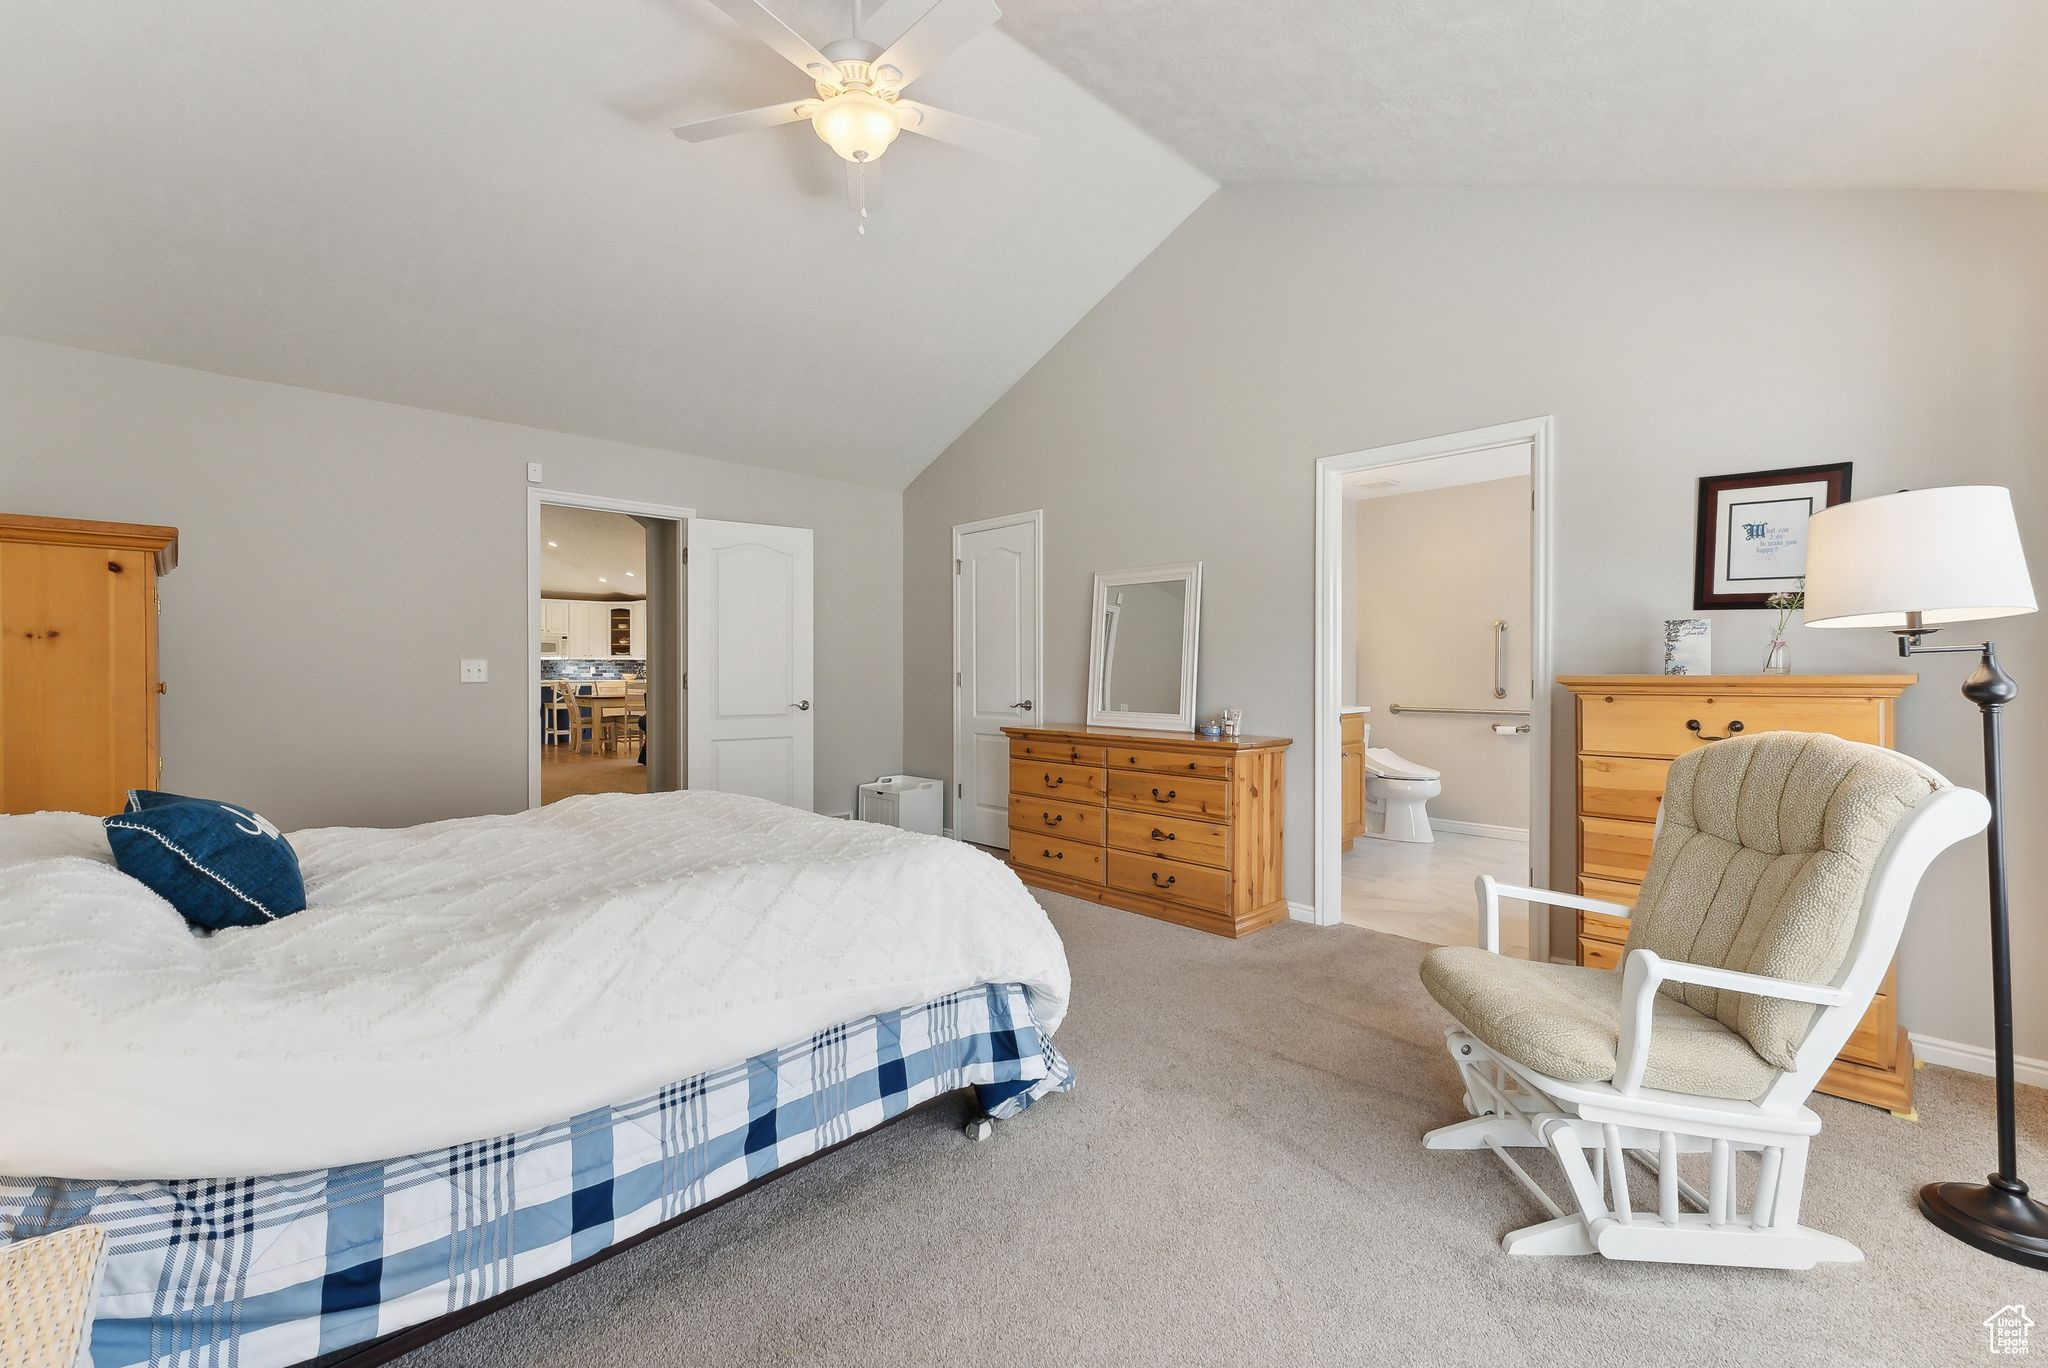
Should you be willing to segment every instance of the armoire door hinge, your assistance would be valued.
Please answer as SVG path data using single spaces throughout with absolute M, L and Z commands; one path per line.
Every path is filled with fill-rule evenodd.
M 964 798 L 964 782 L 960 783 L 956 783 L 956 798 Z
M 957 576 L 962 573 L 963 563 L 962 558 L 955 557 L 955 572 Z
M 689 549 L 686 545 L 682 550 L 681 555 L 681 560 L 684 565 L 689 564 Z

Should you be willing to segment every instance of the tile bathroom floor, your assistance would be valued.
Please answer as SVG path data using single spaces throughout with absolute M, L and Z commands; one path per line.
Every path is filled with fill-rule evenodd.
M 1477 907 L 1473 881 L 1481 874 L 1491 874 L 1505 882 L 1526 883 L 1528 876 L 1527 840 L 1439 832 L 1433 844 L 1403 843 L 1360 837 L 1343 857 L 1342 918 L 1345 923 L 1433 944 L 1477 945 Z M 1529 950 L 1526 905 L 1504 901 L 1501 922 L 1501 952 L 1525 958 Z

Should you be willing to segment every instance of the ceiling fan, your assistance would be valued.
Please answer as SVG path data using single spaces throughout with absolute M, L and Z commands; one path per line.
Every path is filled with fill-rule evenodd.
M 676 137 L 694 142 L 809 120 L 819 137 L 847 162 L 848 205 L 860 219 L 860 233 L 879 203 L 875 164 L 902 130 L 991 155 L 1015 158 L 1029 149 L 1033 140 L 1022 134 L 902 98 L 901 91 L 956 48 L 997 21 L 1001 12 L 992 0 L 939 0 L 886 50 L 862 36 L 861 0 L 852 0 L 852 35 L 816 48 L 756 0 L 710 0 L 720 10 L 803 72 L 813 82 L 816 96 L 675 126 Z

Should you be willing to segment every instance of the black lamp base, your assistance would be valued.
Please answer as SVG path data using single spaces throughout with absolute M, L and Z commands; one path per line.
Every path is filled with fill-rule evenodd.
M 2025 1182 L 1993 1175 L 1987 1184 L 1937 1183 L 1921 1188 L 1918 1201 L 1921 1212 L 1929 1221 L 1963 1242 L 1992 1255 L 2035 1268 L 2048 1270 L 2048 1208 L 2030 1197 Z

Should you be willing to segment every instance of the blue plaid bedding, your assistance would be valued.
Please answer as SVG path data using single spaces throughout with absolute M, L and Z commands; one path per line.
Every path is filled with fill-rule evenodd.
M 926 1004 L 830 1028 L 805 1041 L 554 1125 L 394 1160 L 288 1175 L 247 1179 L 107 1182 L 0 1178 L 0 1238 L 26 1238 L 90 1220 L 106 1229 L 110 1250 L 92 1341 L 94 1368 L 262 1368 L 299 1363 L 433 1318 L 551 1273 L 875 1126 L 932 1097 L 972 1084 L 990 1115 L 1013 1116 L 1040 1096 L 1072 1087 L 1072 1070 L 1036 1026 L 1022 985 L 978 986 Z

